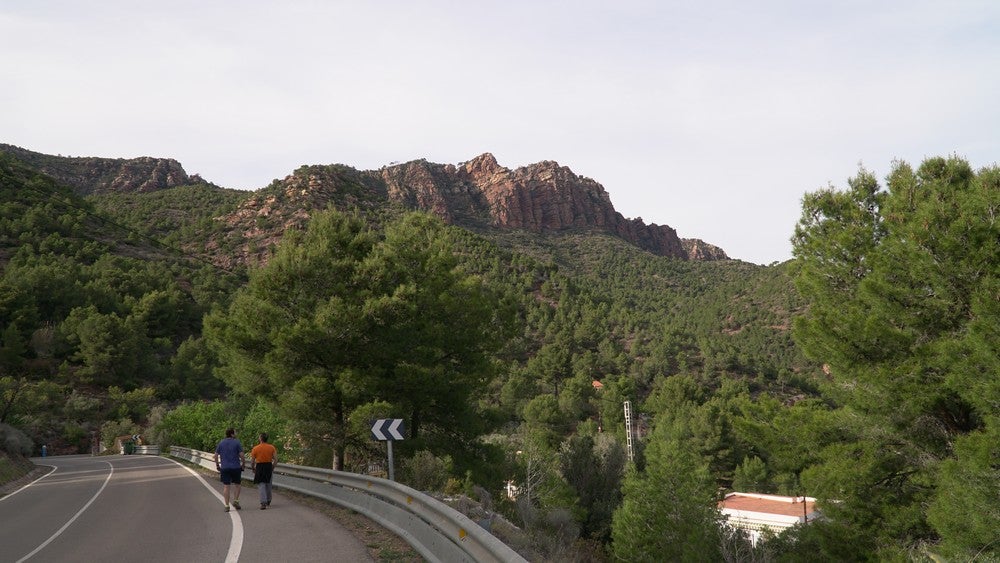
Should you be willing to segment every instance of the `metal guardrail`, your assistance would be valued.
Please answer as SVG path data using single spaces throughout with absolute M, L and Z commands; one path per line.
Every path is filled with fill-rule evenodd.
M 157 445 L 144 445 L 142 446 L 135 446 L 134 454 L 145 455 L 160 455 L 160 447 Z
M 275 469 L 274 486 L 325 499 L 363 514 L 394 532 L 405 540 L 425 558 L 433 562 L 467 561 L 472 562 L 527 562 L 519 554 L 462 513 L 425 494 L 390 480 L 359 474 L 280 463 Z M 205 452 L 172 446 L 169 453 L 172 457 L 179 458 L 215 471 L 214 454 Z

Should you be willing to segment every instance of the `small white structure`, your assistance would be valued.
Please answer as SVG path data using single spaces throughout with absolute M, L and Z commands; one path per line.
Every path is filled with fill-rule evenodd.
M 734 492 L 727 494 L 718 506 L 730 526 L 747 531 L 754 545 L 761 538 L 766 529 L 776 535 L 796 524 L 805 523 L 819 518 L 820 514 L 815 508 L 815 498 L 800 496 L 793 497 L 763 494 Z

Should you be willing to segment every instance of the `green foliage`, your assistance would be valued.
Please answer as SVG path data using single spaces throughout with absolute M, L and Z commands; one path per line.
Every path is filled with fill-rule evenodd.
M 993 167 L 975 173 L 962 158 L 928 158 L 917 170 L 897 162 L 883 191 L 870 172 L 861 170 L 845 193 L 830 189 L 806 196 L 794 241 L 797 287 L 810 303 L 807 313 L 795 322 L 795 337 L 809 357 L 827 364 L 833 383 L 824 389 L 846 412 L 834 432 L 842 435 L 819 450 L 821 461 L 802 472 L 802 483 L 828 501 L 825 507 L 830 515 L 876 539 L 884 550 L 907 550 L 940 537 L 945 547 L 960 552 L 983 545 L 972 525 L 961 529 L 949 515 L 960 504 L 956 476 L 977 474 L 983 462 L 973 452 L 983 429 L 993 423 L 1000 404 L 996 372 L 997 280 L 1000 276 L 1000 224 L 994 219 L 1000 206 L 1000 169 Z M 926 509 L 934 497 L 936 531 L 929 524 Z M 986 525 L 995 530 L 999 521 L 987 515 Z
M 599 543 L 615 538 L 615 555 L 683 560 L 720 555 L 713 546 L 712 489 L 733 487 L 818 496 L 828 518 L 769 541 L 767 553 L 786 561 L 891 559 L 931 551 L 957 559 L 993 556 L 997 515 L 981 499 L 997 495 L 992 477 L 1000 396 L 1000 299 L 999 169 L 972 170 L 959 158 L 930 158 L 915 170 L 899 162 L 882 188 L 873 174 L 862 169 L 843 192 L 831 188 L 807 195 L 793 239 L 796 261 L 767 268 L 737 261 L 691 262 L 652 256 L 612 236 L 578 229 L 549 234 L 493 230 L 477 222 L 477 234 L 386 203 L 382 180 L 341 165 L 302 167 L 294 175 L 337 186 L 327 202 L 354 214 L 316 212 L 276 183 L 253 195 L 201 184 L 147 193 L 92 195 L 85 199 L 6 154 L 0 154 L 0 419 L 59 452 L 85 451 L 91 435 L 104 426 L 105 437 L 134 428 L 172 444 L 211 450 L 229 425 L 251 446 L 260 429 L 269 432 L 286 460 L 365 471 L 385 455 L 367 436 L 372 418 L 406 417 L 408 435 L 395 452 L 404 467 L 420 467 L 429 488 L 446 472 L 452 483 L 477 481 L 495 492 L 509 478 L 523 490 L 515 509 L 545 553 L 555 555 L 579 538 Z M 272 214 L 258 217 L 252 233 L 219 220 L 253 197 L 267 198 Z M 624 400 L 635 405 L 637 464 L 623 490 Z M 273 243 L 279 225 L 290 226 L 278 248 Z M 245 281 L 245 264 L 265 263 Z M 724 536 L 723 546 L 742 546 L 739 538 Z
M 545 394 L 537 396 L 528 403 L 524 410 L 524 425 L 528 434 L 527 438 L 528 442 L 539 449 L 553 451 L 559 444 L 562 436 L 566 431 L 566 424 L 565 417 L 559 409 L 558 401 L 554 396 Z
M 156 390 L 151 387 L 145 387 L 124 392 L 120 387 L 112 386 L 108 388 L 109 416 L 116 418 L 128 418 L 134 420 L 144 420 L 149 417 L 149 412 L 152 407 L 156 397 Z
M 829 519 L 820 519 L 805 525 L 796 525 L 776 537 L 768 539 L 764 547 L 774 561 L 785 563 L 905 561 L 910 559 L 898 553 L 892 554 L 884 552 L 880 555 L 871 533 L 842 521 Z
M 176 399 L 184 397 L 193 397 L 216 398 L 221 396 L 225 388 L 223 382 L 215 376 L 214 370 L 218 362 L 216 357 L 203 338 L 190 337 L 178 346 L 175 355 L 170 359 L 169 374 L 159 393 L 166 399 Z
M 422 450 L 417 452 L 402 465 L 403 482 L 416 490 L 425 491 L 443 491 L 451 472 L 452 462 L 449 456 L 441 457 L 435 456 L 431 451 Z
M 334 466 L 342 469 L 348 441 L 345 421 L 355 407 L 376 400 L 387 401 L 406 415 L 411 439 L 405 447 L 418 448 L 427 443 L 442 449 L 463 447 L 455 435 L 475 436 L 482 422 L 469 398 L 483 389 L 492 377 L 491 356 L 509 329 L 508 312 L 482 280 L 459 270 L 447 229 L 439 222 L 421 214 L 407 215 L 387 226 L 381 239 L 358 218 L 331 211 L 314 217 L 306 233 L 290 233 L 270 262 L 252 274 L 249 286 L 237 294 L 227 312 L 219 311 L 206 319 L 206 334 L 223 362 L 222 376 L 231 386 L 248 394 L 262 394 L 279 400 L 300 433 L 314 449 L 324 445 L 334 450 Z
M 261 398 L 249 399 L 241 402 L 250 404 L 238 425 L 239 431 L 245 450 L 248 451 L 259 442 L 259 436 L 262 432 L 268 434 L 268 442 L 273 444 L 281 455 L 287 451 L 290 455 L 295 451 L 294 444 L 291 440 L 291 434 L 287 428 L 287 423 L 282 417 L 275 405 Z
M 743 492 L 764 493 L 772 492 L 768 471 L 765 462 L 758 457 L 744 457 L 743 462 L 736 468 L 732 486 L 734 490 Z
M 942 462 L 937 490 L 928 512 L 928 519 L 944 540 L 939 550 L 952 560 L 991 560 L 1000 558 L 1000 544 L 997 540 L 997 526 L 1000 521 L 1000 509 L 996 500 L 1000 497 L 1000 474 L 997 469 L 1000 458 L 1000 428 L 995 418 L 985 430 L 971 433 L 958 439 L 955 445 L 956 456 Z
M 237 425 L 226 404 L 220 401 L 198 402 L 180 406 L 166 413 L 153 432 L 162 437 L 161 447 L 165 448 L 174 445 L 205 451 L 214 451 L 216 443 L 224 436 L 224 430 L 230 426 L 235 428 Z
M 581 514 L 581 533 L 583 537 L 592 538 L 605 544 L 610 539 L 612 515 L 621 502 L 621 485 L 624 477 L 626 457 L 623 447 L 618 442 L 606 435 L 598 435 L 597 439 L 587 436 L 575 435 L 564 442 L 559 452 L 560 474 L 575 491 L 577 499 L 576 506 Z
M 720 561 L 719 513 L 715 507 L 715 486 L 711 473 L 699 454 L 658 431 L 647 448 L 645 471 L 629 470 L 624 481 L 622 505 L 614 512 L 612 534 L 612 551 L 616 559 L 626 561 Z
M 101 425 L 102 446 L 113 450 L 116 438 L 122 436 L 131 436 L 142 433 L 139 425 L 127 418 L 113 420 L 108 420 Z M 74 427 L 67 430 L 70 432 L 75 432 Z M 81 435 L 76 438 L 86 438 Z
M 0 155 L 0 324 L 4 329 L 4 343 L 0 351 L 1 420 L 19 425 L 36 441 L 47 443 L 52 451 L 89 451 L 89 437 L 110 417 L 145 417 L 153 400 L 120 402 L 120 398 L 137 389 L 151 389 L 158 398 L 175 400 L 217 396 L 221 390 L 216 380 L 204 376 L 213 370 L 212 357 L 200 363 L 171 360 L 181 343 L 200 334 L 202 315 L 215 303 L 222 302 L 240 281 L 149 238 L 138 217 L 131 226 L 110 219 L 104 213 L 124 212 L 124 207 L 96 205 L 100 197 L 85 201 L 74 195 L 72 191 L 5 154 Z M 195 204 L 184 211 L 211 213 L 212 209 Z M 117 388 L 118 397 L 110 397 L 110 388 Z
M 205 184 L 194 184 L 170 189 L 139 193 L 115 193 L 90 196 L 86 199 L 98 210 L 115 218 L 116 223 L 127 227 L 130 231 L 155 240 L 161 245 L 180 246 L 190 246 L 208 241 L 211 236 L 221 233 L 222 228 L 214 218 L 234 210 L 238 203 L 246 199 L 248 192 L 220 188 Z

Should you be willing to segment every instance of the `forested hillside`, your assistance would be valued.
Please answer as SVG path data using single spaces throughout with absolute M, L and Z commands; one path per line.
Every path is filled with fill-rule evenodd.
M 158 443 L 211 449 L 230 424 L 246 437 L 266 429 L 289 461 L 367 472 L 385 462 L 381 445 L 368 438 L 371 418 L 404 417 L 408 438 L 397 444 L 400 479 L 417 488 L 473 495 L 526 530 L 538 559 L 721 560 L 739 550 L 761 560 L 887 560 L 943 553 L 958 557 L 997 552 L 988 532 L 1000 521 L 987 498 L 997 499 L 996 459 L 997 241 L 995 171 L 973 172 L 959 160 L 929 161 L 916 172 L 900 167 L 885 190 L 862 173 L 845 193 L 832 190 L 807 196 L 793 262 L 766 267 L 731 260 L 691 261 L 651 254 L 617 237 L 585 227 L 544 233 L 510 229 L 473 232 L 364 196 L 364 182 L 307 206 L 275 184 L 258 192 L 236 192 L 200 182 L 147 192 L 92 193 L 85 199 L 21 161 L 0 153 L 0 305 L 3 324 L 0 420 L 56 453 L 90 452 L 94 441 L 137 432 Z M 817 496 L 830 517 L 754 547 L 719 525 L 714 503 L 721 492 L 735 490 Z M 633 405 L 638 439 L 633 463 L 627 459 L 623 403 Z M 520 487 L 516 501 L 501 495 L 507 480 Z M 350 168 L 324 167 L 319 172 L 353 178 Z M 248 215 L 266 201 L 268 214 Z

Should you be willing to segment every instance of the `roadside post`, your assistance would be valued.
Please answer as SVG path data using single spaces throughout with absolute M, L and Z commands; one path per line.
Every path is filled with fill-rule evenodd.
M 378 419 L 372 424 L 371 431 L 373 439 L 387 442 L 388 462 L 388 479 L 394 482 L 394 476 L 393 441 L 404 439 L 403 434 L 403 419 Z

